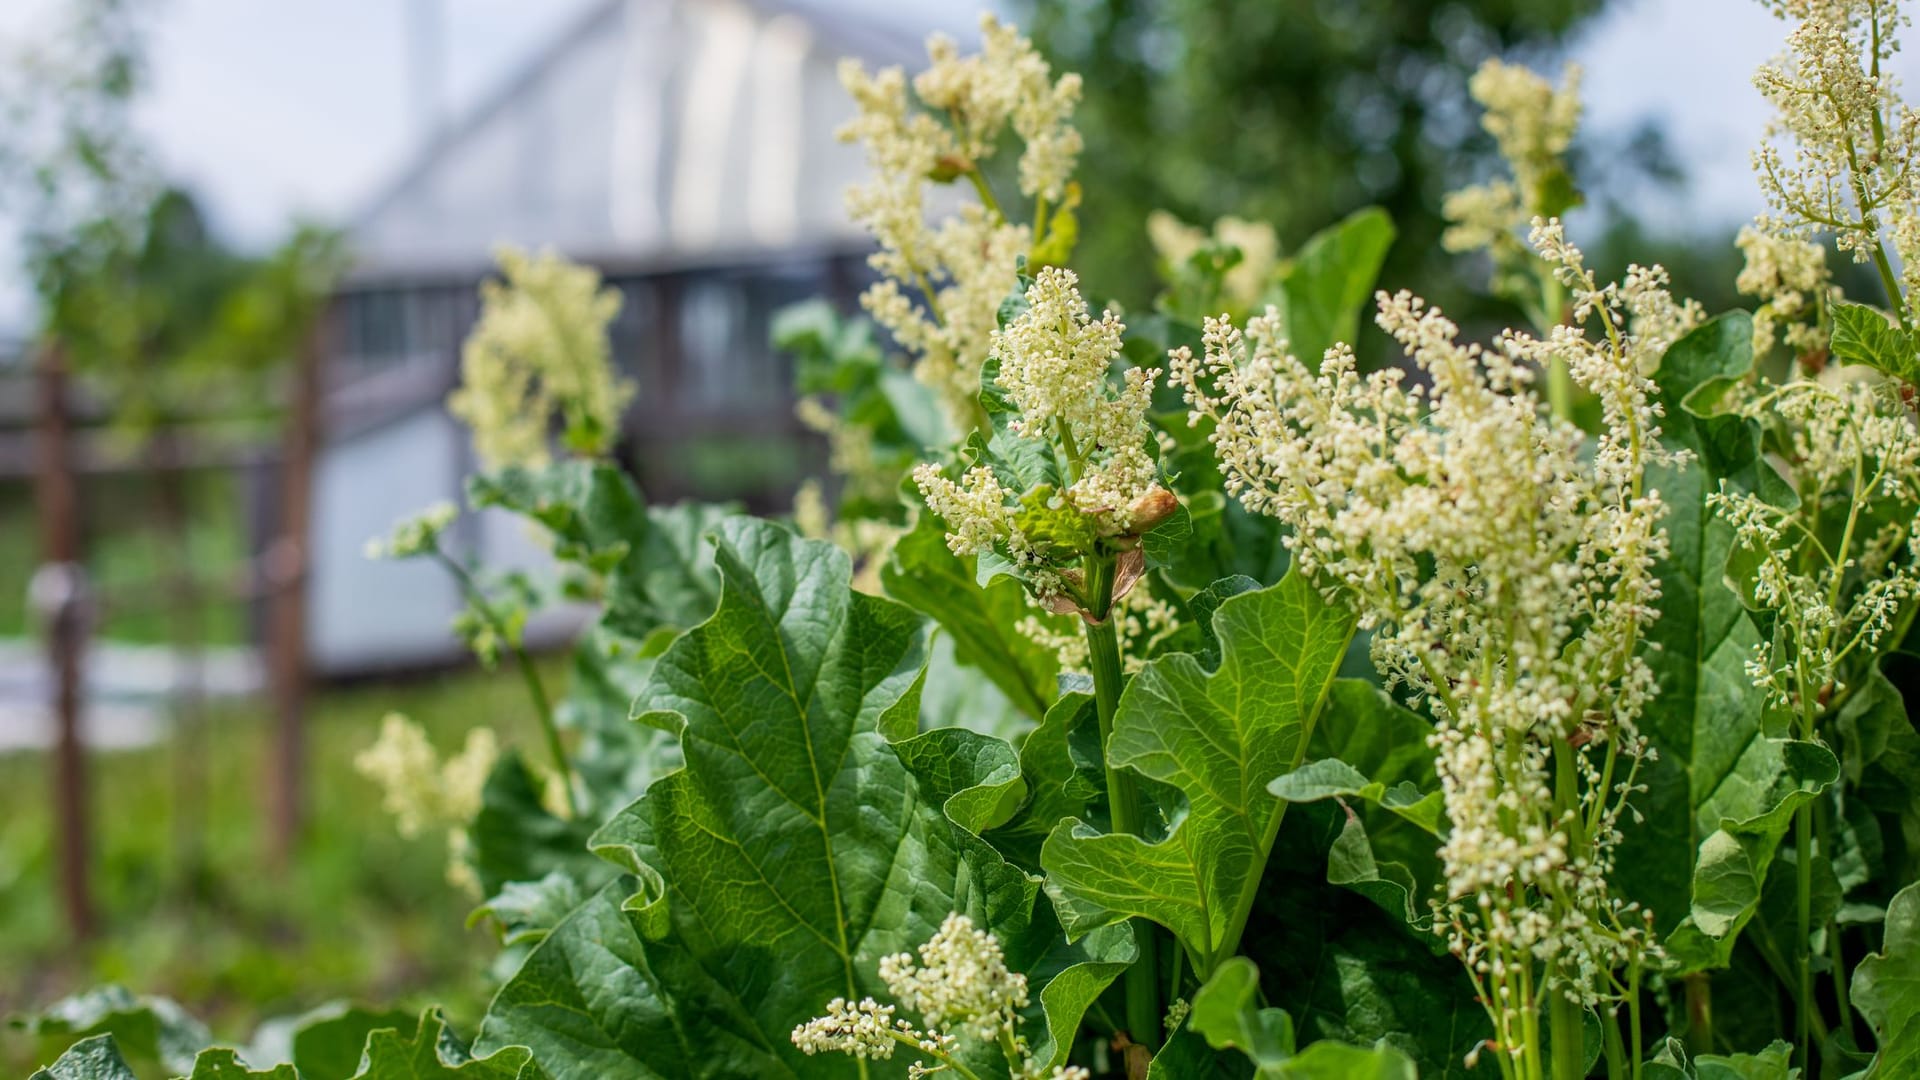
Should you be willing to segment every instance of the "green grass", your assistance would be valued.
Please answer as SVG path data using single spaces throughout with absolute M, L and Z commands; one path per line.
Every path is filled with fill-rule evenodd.
M 69 943 L 55 893 L 49 758 L 40 752 L 0 756 L 0 973 L 0 1016 L 42 1006 L 67 993 L 108 980 L 178 999 L 228 1041 L 248 1038 L 259 1020 L 345 997 L 378 1004 L 445 1004 L 470 1035 L 489 988 L 484 970 L 498 951 L 486 928 L 463 928 L 474 899 L 447 883 L 444 839 L 436 834 L 405 841 L 396 834 L 374 787 L 351 768 L 354 755 L 375 738 L 380 718 L 390 709 L 405 712 L 424 725 L 442 752 L 456 749 L 470 726 L 492 725 L 505 743 L 537 753 L 538 744 L 518 679 L 506 670 L 496 673 L 459 672 L 393 685 L 371 685 L 331 691 L 315 699 L 309 730 L 310 826 L 295 865 L 280 879 L 266 871 L 260 764 L 268 747 L 269 719 L 260 702 L 224 707 L 207 722 L 204 827 L 194 835 L 203 854 L 195 859 L 181 842 L 180 756 L 172 746 L 91 756 L 95 849 L 93 881 L 106 928 L 96 943 L 81 949 Z M 0 1028 L 0 1073 L 23 1076 L 43 1050 Z M 558 663 L 548 665 L 549 686 L 561 685 Z

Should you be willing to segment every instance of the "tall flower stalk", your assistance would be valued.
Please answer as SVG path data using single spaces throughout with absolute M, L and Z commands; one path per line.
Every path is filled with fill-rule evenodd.
M 1760 69 L 1754 82 L 1776 111 L 1753 163 L 1770 210 L 1741 234 L 1748 261 L 1739 285 L 1763 301 L 1755 348 L 1771 349 L 1779 323 L 1799 362 L 1783 384 L 1755 378 L 1733 401 L 1733 407 L 1759 422 L 1776 466 L 1794 493 L 1783 506 L 1751 493 L 1722 490 L 1712 504 L 1736 530 L 1749 602 L 1773 615 L 1777 631 L 1757 648 L 1747 670 L 1775 706 L 1791 714 L 1796 737 L 1817 742 L 1832 734 L 1827 723 L 1901 635 L 1920 590 L 1920 554 L 1914 547 L 1914 513 L 1920 502 L 1920 438 L 1910 400 L 1919 370 L 1911 297 L 1920 275 L 1920 124 L 1888 71 L 1906 17 L 1896 0 L 1769 0 L 1768 8 L 1794 23 L 1785 55 Z M 1791 978 L 1803 1062 L 1826 1027 L 1814 989 L 1816 933 L 1825 933 L 1839 1019 L 1850 1024 L 1849 994 L 1837 926 L 1814 926 L 1812 885 L 1816 854 L 1835 855 L 1831 803 L 1799 805 L 1794 824 L 1797 917 Z M 1823 243 L 1829 241 L 1858 263 L 1872 265 L 1884 293 L 1886 312 L 1844 302 L 1828 281 Z M 1863 367 L 1832 369 L 1829 358 Z
M 1626 283 L 1599 285 L 1555 221 L 1536 221 L 1529 241 L 1570 298 L 1573 322 L 1539 338 L 1510 329 L 1490 348 L 1459 344 L 1455 325 L 1411 294 L 1379 295 L 1377 320 L 1431 383 L 1412 386 L 1399 368 L 1361 375 L 1349 346 L 1328 350 L 1317 373 L 1291 354 L 1276 313 L 1251 320 L 1244 331 L 1221 319 L 1207 323 L 1204 357 L 1175 352 L 1170 379 L 1184 389 L 1195 422 L 1209 419 L 1228 489 L 1250 509 L 1287 522 L 1294 559 L 1336 600 L 1353 604 L 1372 636 L 1375 666 L 1428 711 L 1449 830 L 1440 852 L 1445 876 L 1433 924 L 1471 976 L 1496 1030 L 1492 1048 L 1509 1078 L 1583 1077 L 1583 1011 L 1626 1008 L 1632 1045 L 1623 1068 L 1643 1058 L 1638 1010 L 1640 976 L 1659 955 L 1645 911 L 1610 894 L 1607 880 L 1639 766 L 1651 753 L 1636 723 L 1655 686 L 1643 650 L 1643 630 L 1657 615 L 1665 504 L 1646 482 L 1648 468 L 1671 458 L 1658 441 L 1661 412 L 1642 363 L 1672 327 L 1635 334 L 1630 312 L 1659 307 L 1660 271 L 1635 269 Z M 1537 373 L 1558 364 L 1602 405 L 1604 424 L 1589 453 L 1582 432 L 1548 412 L 1534 391 Z M 1545 1010 L 1551 1039 L 1538 1028 Z
M 1158 369 L 1129 368 L 1116 384 L 1109 373 L 1120 352 L 1124 327 L 1111 311 L 1092 319 L 1072 271 L 1044 267 L 1019 299 L 1024 307 L 992 336 L 993 385 L 1012 411 L 991 443 L 973 443 L 974 462 L 956 478 L 934 463 L 919 465 L 913 477 L 930 510 L 946 521 L 949 547 L 957 554 L 992 560 L 1021 581 L 1036 604 L 1050 613 L 1076 615 L 1082 620 L 1102 746 L 1109 741 L 1125 675 L 1116 625 L 1124 615 L 1116 606 L 1143 581 L 1142 536 L 1174 513 L 1178 502 L 1158 481 L 1153 436 L 1146 418 Z M 1142 954 L 1126 975 L 1129 1032 L 1136 1042 L 1152 1045 L 1160 1027 L 1159 992 L 1146 924 L 1136 924 Z M 1139 835 L 1143 821 L 1140 797 L 1130 772 L 1107 768 L 1106 787 L 1114 832 Z M 992 450 L 996 442 L 1010 457 L 1039 467 L 1016 468 Z

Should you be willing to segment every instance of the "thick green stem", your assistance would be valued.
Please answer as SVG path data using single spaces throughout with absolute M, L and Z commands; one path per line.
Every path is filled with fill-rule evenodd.
M 1812 971 L 1811 910 L 1813 838 L 1812 833 L 1812 808 L 1810 803 L 1802 802 L 1795 814 L 1797 890 L 1797 937 L 1796 941 L 1798 990 L 1797 1031 L 1803 1069 L 1812 1067 L 1812 1022 L 1817 1003 L 1814 997 Z
M 1695 972 L 1685 976 L 1683 981 L 1685 993 L 1686 1014 L 1688 1019 L 1687 1042 L 1690 1052 L 1696 1056 L 1713 1052 L 1713 1044 L 1711 992 L 1711 976 L 1706 972 Z
M 1583 1080 L 1586 1076 L 1584 1038 L 1584 1008 L 1564 993 L 1549 989 L 1549 1039 L 1551 1050 L 1552 1074 L 1555 1080 Z
M 1105 763 L 1124 678 L 1117 632 L 1110 612 L 1116 560 L 1111 555 L 1099 554 L 1087 556 L 1086 595 L 1096 619 L 1085 624 L 1108 796 L 1112 833 L 1140 836 L 1141 815 L 1137 787 L 1131 773 Z M 1139 955 L 1124 976 L 1128 1033 L 1133 1041 L 1151 1048 L 1157 1047 L 1161 1013 L 1152 925 L 1139 918 L 1131 920 Z
M 1620 1018 L 1617 1014 L 1603 1018 L 1604 1052 L 1609 1080 L 1626 1080 L 1630 1073 L 1630 1062 L 1620 1029 Z
M 1826 940 L 1831 981 L 1837 1005 L 1837 1028 L 1842 1031 L 1850 1031 L 1852 1024 L 1852 1013 L 1849 996 L 1850 971 L 1845 964 L 1839 923 L 1830 920 L 1826 928 Z M 1821 851 L 1830 853 L 1834 850 L 1832 837 L 1833 829 L 1832 817 L 1833 803 L 1821 803 L 1815 820 L 1817 840 Z
M 1545 988 L 1549 998 L 1549 1039 L 1554 1080 L 1581 1080 L 1586 1076 L 1584 1044 L 1584 1009 L 1570 994 L 1570 988 L 1553 986 L 1550 982 Z M 1566 739 L 1560 739 L 1554 745 L 1555 772 L 1554 801 L 1557 819 L 1567 831 L 1570 855 L 1576 859 L 1584 855 L 1586 844 L 1584 821 L 1579 812 L 1578 780 L 1574 749 Z

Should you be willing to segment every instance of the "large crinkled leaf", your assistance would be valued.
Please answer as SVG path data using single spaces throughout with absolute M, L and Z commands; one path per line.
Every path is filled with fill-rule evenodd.
M 1018 752 L 1026 794 L 1026 800 L 1009 821 L 991 832 L 989 839 L 1006 857 L 1030 871 L 1039 873 L 1041 848 L 1047 836 L 1064 819 L 1090 817 L 1090 806 L 1098 804 L 1104 814 L 1105 787 L 1099 766 L 1100 749 L 1095 700 L 1092 694 L 1074 691 L 1063 694 L 1046 713 L 1040 724 L 1023 738 Z
M 207 1027 L 171 999 L 135 994 L 118 985 L 106 985 L 64 998 L 41 1012 L 16 1022 L 27 1034 L 41 1038 L 43 1045 L 101 1035 L 111 1036 L 116 1048 L 115 1057 L 123 1053 L 137 1062 L 152 1063 L 179 1074 L 191 1072 L 196 1054 L 214 1041 Z
M 417 1019 L 415 1014 L 399 1009 L 372 1009 L 345 1002 L 334 1002 L 297 1015 L 263 1022 L 257 1030 L 246 1051 L 246 1060 L 258 1062 L 291 1062 L 302 1080 L 349 1080 L 358 1070 L 369 1033 L 379 1029 L 413 1029 Z
M 1233 957 L 1222 963 L 1213 975 L 1193 996 L 1187 1026 L 1216 1050 L 1239 1050 L 1255 1065 L 1257 1075 L 1264 1078 L 1280 1075 L 1277 1071 L 1296 1051 L 1292 1021 L 1282 1009 L 1259 1006 L 1259 975 L 1257 965 L 1243 957 Z
M 1920 737 L 1901 691 L 1883 670 L 1902 658 L 1891 657 L 1874 666 L 1838 713 L 1836 724 L 1844 751 L 1842 757 L 1849 789 L 1848 812 L 1870 815 L 1870 819 L 1856 820 L 1855 827 L 1878 840 L 1874 860 L 1891 886 L 1920 877 Z M 1874 900 L 1886 897 L 1883 891 Z
M 137 1074 L 130 1068 L 121 1054 L 112 1035 L 99 1033 L 70 1046 L 51 1066 L 35 1071 L 30 1080 L 138 1080 Z M 263 1070 L 253 1070 L 235 1050 L 227 1048 L 210 1048 L 197 1053 L 184 1073 L 184 1080 L 313 1080 L 312 1076 L 303 1076 L 291 1065 L 284 1064 Z
M 933 618 L 953 640 L 956 660 L 990 679 L 1016 706 L 1036 720 L 1043 716 L 1054 697 L 1058 662 L 1053 653 L 1038 646 L 1014 628 L 1032 610 L 1019 583 L 1004 578 L 984 587 L 976 583 L 974 568 L 947 548 L 944 525 L 931 513 L 921 513 L 912 530 L 898 540 L 880 575 L 886 594 Z
M 516 750 L 502 753 L 483 786 L 481 809 L 468 829 L 470 845 L 468 859 L 485 895 L 494 896 L 508 883 L 536 881 L 555 871 L 576 879 L 588 891 L 612 877 L 611 870 L 588 850 L 587 842 L 594 828 L 591 822 L 555 815 L 544 796 L 546 780 L 535 775 Z
M 1002 896 L 988 904 L 990 910 L 1036 912 L 1021 939 L 1012 942 L 1012 961 L 1039 991 L 1027 1015 L 1034 1059 L 1049 1068 L 1064 1063 L 1086 1010 L 1137 955 L 1132 932 L 1124 926 L 1110 926 L 1069 944 L 1040 894 L 1040 879 L 1013 869 L 981 834 L 1007 823 L 1024 804 L 1027 790 L 1018 759 L 1011 747 L 1001 740 L 960 728 L 941 728 L 895 744 L 895 750 L 920 783 L 924 799 L 940 806 L 957 830 L 969 865 L 992 870 L 978 877 Z
M 1175 787 L 1186 797 L 1187 811 L 1162 841 L 1096 831 L 1078 819 L 1058 824 L 1043 848 L 1042 861 L 1063 922 L 1072 936 L 1133 916 L 1143 916 L 1173 931 L 1203 974 L 1219 961 L 1237 911 L 1252 903 L 1284 805 L 1266 791 L 1268 781 L 1297 767 L 1355 625 L 1350 612 L 1326 601 L 1312 584 L 1295 572 L 1270 589 L 1235 596 L 1222 603 L 1213 620 L 1222 655 L 1218 670 L 1209 672 L 1192 655 L 1176 654 L 1153 661 L 1129 682 L 1119 705 L 1107 751 L 1108 764 Z
M 111 1035 L 101 1034 L 81 1040 L 70 1047 L 50 1065 L 34 1072 L 29 1080 L 138 1080 L 120 1054 Z
M 1912 333 L 1895 324 L 1886 314 L 1869 306 L 1853 303 L 1838 303 L 1831 306 L 1833 325 L 1830 346 L 1832 355 L 1844 363 L 1865 365 L 1884 374 L 1911 384 L 1920 383 L 1920 353 Z
M 1701 842 L 1694 870 L 1691 914 L 1670 937 L 1667 951 L 1688 971 L 1726 965 L 1736 934 L 1757 912 L 1767 874 L 1797 808 L 1839 780 L 1839 763 L 1830 750 L 1816 743 L 1757 737 L 1746 746 L 1698 812 L 1719 817 L 1719 827 Z
M 362 1066 L 352 1080 L 547 1080 L 547 1073 L 533 1061 L 531 1052 L 525 1046 L 508 1046 L 478 1057 L 448 1028 L 438 1009 L 427 1009 L 409 1036 L 404 1029 L 380 1029 L 369 1033 Z
M 212 1048 L 203 1051 L 197 1056 L 193 1070 L 187 1080 L 314 1080 L 313 1075 L 300 1073 L 293 1065 L 283 1064 L 262 1070 L 253 1070 L 236 1051 L 226 1048 Z
M 1432 754 L 1426 743 L 1431 726 L 1376 687 L 1357 679 L 1336 681 L 1323 719 L 1315 728 L 1306 764 L 1270 783 L 1272 794 L 1291 803 L 1339 799 L 1342 822 L 1328 852 L 1327 880 L 1364 895 L 1417 931 L 1430 925 L 1427 898 L 1439 878 L 1437 851 L 1445 822 Z M 1426 940 L 1436 949 L 1442 945 L 1438 936 Z
M 1354 342 L 1362 310 L 1369 304 L 1382 263 L 1396 233 L 1390 217 L 1378 207 L 1367 207 L 1314 234 L 1280 270 L 1279 306 L 1293 352 L 1315 371 L 1325 351 L 1337 342 Z
M 482 1030 L 481 1046 L 527 1043 L 557 1077 L 856 1076 L 864 1069 L 846 1056 L 805 1056 L 790 1042 L 790 1032 L 836 997 L 885 996 L 875 971 L 880 957 L 918 947 L 952 911 L 965 912 L 1001 937 L 1010 964 L 1030 969 L 1059 937 L 1031 879 L 995 856 L 974 861 L 977 842 L 948 813 L 974 826 L 1004 817 L 1019 779 L 1011 750 L 981 736 L 954 732 L 911 744 L 920 779 L 888 738 L 913 739 L 925 650 L 921 619 L 897 603 L 852 592 L 845 554 L 767 523 L 737 518 L 724 524 L 718 545 L 723 597 L 712 619 L 681 636 L 660 658 L 635 708 L 644 722 L 678 732 L 685 761 L 595 834 L 595 849 L 631 873 L 591 898 L 542 940 L 494 1002 Z M 909 1058 L 865 1068 L 871 1075 L 902 1075 Z
M 1733 532 L 1706 502 L 1722 486 L 1782 501 L 1792 497 L 1761 455 L 1757 424 L 1734 415 L 1700 415 L 1699 395 L 1750 370 L 1752 357 L 1751 317 L 1736 311 L 1710 320 L 1675 343 L 1663 358 L 1658 380 L 1665 415 L 1663 441 L 1688 457 L 1657 469 L 1652 482 L 1668 505 L 1669 554 L 1659 571 L 1662 583 L 1661 617 L 1650 626 L 1648 656 L 1660 688 L 1640 720 L 1657 756 L 1641 766 L 1639 779 L 1647 788 L 1633 799 L 1638 814 L 1626 824 L 1615 876 L 1617 887 L 1654 913 L 1657 932 L 1673 937 L 1671 950 L 1685 971 L 1726 965 L 1740 928 L 1755 914 L 1770 863 L 1795 807 L 1834 780 L 1832 755 L 1822 747 L 1767 738 L 1765 698 L 1744 669 L 1760 635 L 1728 578 Z
M 1287 812 L 1242 951 L 1258 965 L 1266 1001 L 1291 1016 L 1299 1044 L 1329 1041 L 1367 1048 L 1383 1042 L 1409 1057 L 1423 1078 L 1499 1077 L 1491 1055 L 1481 1054 L 1477 1070 L 1465 1067 L 1463 1058 L 1491 1032 L 1491 1026 L 1461 963 L 1433 947 L 1438 935 L 1409 928 L 1403 918 L 1370 903 L 1358 902 L 1347 889 L 1328 883 L 1323 868 L 1347 818 L 1331 801 L 1297 806 Z
M 1867 1075 L 1873 1080 L 1920 1075 L 1920 884 L 1909 884 L 1898 893 L 1888 907 L 1882 951 L 1863 958 L 1852 975 L 1851 999 L 1873 1031 L 1879 1048 Z

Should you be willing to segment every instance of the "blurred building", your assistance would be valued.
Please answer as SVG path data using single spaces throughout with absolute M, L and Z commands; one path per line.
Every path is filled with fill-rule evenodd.
M 442 405 L 457 379 L 459 346 L 477 314 L 476 291 L 501 243 L 551 249 L 598 266 L 625 299 L 613 331 L 614 355 L 640 385 L 619 451 L 652 501 L 735 499 L 764 510 L 779 507 L 819 454 L 793 419 L 790 370 L 768 344 L 769 316 L 786 303 L 819 294 L 851 299 L 864 277 L 868 241 L 845 221 L 841 192 L 863 170 L 857 149 L 836 143 L 832 132 L 851 110 L 834 74 L 838 59 L 851 54 L 873 63 L 909 62 L 918 53 L 917 36 L 793 0 L 604 0 L 482 106 L 432 139 L 350 228 L 357 268 L 340 289 L 326 370 L 326 444 L 316 474 L 310 632 L 315 662 L 333 672 L 420 663 L 452 651 L 447 625 L 459 602 L 452 584 L 432 566 L 367 562 L 363 542 L 429 502 L 459 498 L 473 464 L 466 439 Z M 517 521 L 484 515 L 466 521 L 460 541 L 490 566 L 538 566 L 546 561 Z M 563 615 L 529 632 L 563 633 Z

